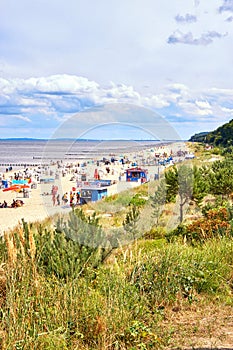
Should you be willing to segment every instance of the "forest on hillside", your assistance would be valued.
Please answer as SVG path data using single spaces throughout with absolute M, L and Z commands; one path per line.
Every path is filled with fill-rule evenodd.
M 226 148 L 231 147 L 233 144 L 233 120 L 232 120 L 227 123 L 221 126 L 215 130 L 210 132 L 203 132 L 193 135 L 190 139 L 191 142 L 202 142 L 210 144 L 216 146 Z

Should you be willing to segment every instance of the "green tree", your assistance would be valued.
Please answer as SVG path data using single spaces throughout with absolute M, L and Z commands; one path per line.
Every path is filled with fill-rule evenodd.
M 185 165 L 181 165 L 179 168 L 178 175 L 178 192 L 180 199 L 180 223 L 182 223 L 183 219 L 183 213 L 185 204 L 191 199 L 193 191 L 193 169 Z
M 158 224 L 159 218 L 162 208 L 166 201 L 166 184 L 165 180 L 161 180 L 161 181 L 158 186 L 157 189 L 154 194 L 151 198 L 152 204 L 151 204 L 154 209 L 153 211 L 153 215 L 156 219 L 156 224 Z
M 126 215 L 125 219 L 123 222 L 123 226 L 125 230 L 131 234 L 132 234 L 133 238 L 134 239 L 135 239 L 137 232 L 137 220 L 138 222 L 140 212 L 138 207 L 134 205 L 132 206 L 130 206 L 130 208 L 127 214 Z
M 165 171 L 166 190 L 166 202 L 174 202 L 176 201 L 176 197 L 178 193 L 178 170 L 176 166 L 174 166 Z
M 70 277 L 74 278 L 85 272 L 88 267 L 93 267 L 95 268 L 105 260 L 113 250 L 110 240 L 100 226 L 95 213 L 91 216 L 85 216 L 84 212 L 81 209 L 70 211 L 68 220 L 60 219 L 57 222 L 55 231 L 52 232 L 45 230 L 42 234 L 37 236 L 37 245 L 39 253 L 37 258 L 39 266 L 43 269 L 46 274 L 53 274 L 58 277 L 64 279 Z
M 177 194 L 179 195 L 180 203 L 180 222 L 184 221 L 183 220 L 183 215 L 184 207 L 188 200 L 192 198 L 193 188 L 193 172 L 191 168 L 186 165 L 182 165 L 178 168 L 174 166 L 168 169 L 165 173 L 166 189 L 167 189 L 166 196 L 166 202 L 175 202 Z
M 228 197 L 233 191 L 233 179 L 232 175 L 233 171 L 233 161 L 230 159 L 226 159 L 222 161 L 215 161 L 212 165 L 210 174 L 209 179 L 210 193 L 214 195 L 219 195 L 223 197 Z
M 209 177 L 210 171 L 208 167 L 204 166 L 200 168 L 199 168 L 195 165 L 193 168 L 193 182 L 192 199 L 196 201 L 198 203 L 200 203 L 205 196 L 209 193 L 209 187 L 210 189 L 209 182 Z

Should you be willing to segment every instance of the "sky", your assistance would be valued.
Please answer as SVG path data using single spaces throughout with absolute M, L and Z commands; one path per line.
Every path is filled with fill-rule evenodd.
M 51 138 L 66 125 L 77 114 L 75 127 L 77 137 L 82 134 L 86 124 L 85 119 L 90 117 L 94 127 L 90 127 L 92 138 L 100 138 L 107 134 L 111 138 L 130 138 L 133 134 L 143 138 L 145 133 L 139 132 L 139 128 L 147 130 L 149 138 L 154 135 L 153 119 L 163 121 L 169 139 L 173 131 L 182 139 L 187 139 L 195 133 L 212 130 L 233 118 L 233 0 L 97 0 L 35 0 L 8 0 L 0 2 L 0 138 L 21 137 Z M 126 105 L 132 107 L 127 122 L 120 117 Z M 142 126 L 145 108 L 151 116 L 147 125 Z M 108 113 L 99 114 L 107 109 Z M 129 126 L 134 127 L 134 134 Z M 165 135 L 157 135 L 162 139 Z

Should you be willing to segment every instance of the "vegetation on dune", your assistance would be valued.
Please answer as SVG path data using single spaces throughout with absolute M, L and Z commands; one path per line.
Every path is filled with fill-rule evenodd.
M 233 141 L 233 120 L 232 120 L 219 127 L 215 130 L 210 132 L 206 132 L 200 133 L 193 135 L 190 139 L 191 142 L 202 142 L 210 144 L 219 147 L 223 147 L 224 149 L 228 149 L 228 148 L 232 149 Z
M 206 140 L 206 142 L 213 144 L 217 146 L 227 147 L 232 145 L 233 143 L 233 132 L 232 134 L 233 126 L 233 120 L 231 120 L 231 121 L 221 126 L 214 131 L 208 134 Z
M 233 275 L 233 213 L 232 202 L 233 184 L 229 175 L 233 171 L 233 163 L 228 156 L 220 161 L 192 166 L 188 163 L 167 168 L 163 179 L 154 183 L 154 193 L 148 197 L 148 189 L 143 185 L 137 189 L 110 197 L 94 205 L 93 215 L 85 214 L 85 208 L 74 210 L 66 217 L 57 217 L 55 223 L 49 220 L 43 223 L 27 224 L 24 220 L 20 226 L 0 239 L 0 310 L 1 314 L 0 333 L 1 349 L 80 349 L 142 350 L 153 349 L 172 349 L 175 343 L 182 349 L 195 345 L 196 338 L 201 331 L 198 325 L 188 327 L 188 319 L 183 335 L 176 331 L 175 320 L 191 313 L 196 316 L 200 307 L 208 314 L 208 309 L 228 310 L 232 305 Z M 166 223 L 178 203 L 179 225 L 172 229 L 167 229 Z M 142 214 L 147 222 L 151 219 L 152 225 L 149 230 L 141 231 L 140 220 Z M 116 231 L 108 230 L 109 225 L 116 217 L 120 220 Z M 109 211 L 109 207 L 113 216 L 107 222 L 99 213 Z M 191 212 L 199 215 L 190 221 L 187 214 Z M 131 235 L 135 240 L 129 240 L 127 245 L 120 245 Z M 227 319 L 225 313 L 220 328 Z
M 179 242 L 171 243 L 151 241 L 142 241 L 114 252 L 114 262 L 104 263 L 99 259 L 97 264 L 86 258 L 86 252 L 82 262 L 77 263 L 77 273 L 72 273 L 74 265 L 69 251 L 64 243 L 60 247 L 60 253 L 53 264 L 49 263 L 46 270 L 40 254 L 44 248 L 44 242 L 41 238 L 45 233 L 49 246 L 55 237 L 53 232 L 41 232 L 38 227 L 24 223 L 23 228 L 10 234 L 1 245 L 4 262 L 3 271 L 5 280 L 1 280 L 1 304 L 2 316 L 0 333 L 2 348 L 23 349 L 107 349 L 160 349 L 172 343 L 172 330 L 162 326 L 167 312 L 178 305 L 180 309 L 188 309 L 193 303 L 197 304 L 202 295 L 217 296 L 222 300 L 231 295 L 232 287 L 233 242 L 229 237 L 207 240 L 205 244 L 193 247 Z M 45 250 L 42 259 L 49 261 L 51 250 Z
M 195 134 L 191 137 L 189 141 L 192 142 L 204 142 L 206 138 L 206 136 L 210 133 L 206 132 L 202 132 Z

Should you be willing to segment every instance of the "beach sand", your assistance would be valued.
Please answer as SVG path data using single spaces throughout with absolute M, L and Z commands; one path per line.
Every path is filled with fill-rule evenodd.
M 3 235 L 5 231 L 12 229 L 17 225 L 22 222 L 22 218 L 27 222 L 41 221 L 47 217 L 57 213 L 68 213 L 71 209 L 68 202 L 67 206 L 62 204 L 62 195 L 67 192 L 69 199 L 69 194 L 73 187 L 76 187 L 76 180 L 72 179 L 74 174 L 70 170 L 65 176 L 61 176 L 52 183 L 48 184 L 38 184 L 36 189 L 31 189 L 29 198 L 23 198 L 23 193 L 21 193 L 10 191 L 4 192 L 1 188 L 0 193 L 0 204 L 5 200 L 10 205 L 14 199 L 19 199 L 23 200 L 24 204 L 22 207 L 14 208 L 0 208 L 0 235 Z M 80 169 L 82 172 L 87 174 L 87 179 L 93 179 L 96 167 L 102 179 L 109 179 L 113 180 L 117 183 L 108 189 L 108 195 L 121 192 L 122 191 L 140 185 L 140 183 L 125 182 L 125 178 L 124 171 L 132 165 L 126 163 L 123 167 L 120 161 L 109 165 L 110 171 L 109 175 L 106 172 L 106 165 L 103 164 L 97 167 L 95 162 L 90 161 L 85 168 Z M 131 164 L 135 162 L 139 164 L 139 167 L 143 159 L 149 161 L 149 159 L 153 159 L 155 151 L 161 155 L 165 152 L 169 154 L 172 149 L 173 153 L 180 148 L 179 144 L 171 144 L 164 146 L 159 146 L 155 149 L 147 149 L 136 152 L 125 154 L 125 157 L 131 161 Z M 51 193 L 52 185 L 58 186 L 58 193 L 60 194 L 61 206 L 53 206 Z M 150 181 L 154 179 L 154 174 L 158 172 L 158 166 L 151 165 L 140 166 L 148 171 Z M 5 174 L 6 179 L 14 174 L 14 168 L 13 171 Z M 160 173 L 165 168 L 161 166 L 160 169 Z M 119 176 L 121 173 L 121 181 L 119 181 Z M 49 193 L 48 195 L 44 195 L 44 193 Z

